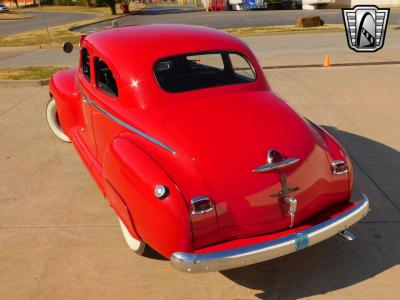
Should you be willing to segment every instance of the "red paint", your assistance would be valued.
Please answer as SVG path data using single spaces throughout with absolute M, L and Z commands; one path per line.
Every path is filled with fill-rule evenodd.
M 82 73 L 82 68 L 58 72 L 50 81 L 50 91 L 56 101 L 62 128 L 71 139 L 84 163 L 118 215 L 124 222 L 132 235 L 143 240 L 167 258 L 175 251 L 191 252 L 216 244 L 218 249 L 231 247 L 236 242 L 222 243 L 228 241 L 252 239 L 256 236 L 288 235 L 290 220 L 283 209 L 282 200 L 270 196 L 282 190 L 279 173 L 252 173 L 253 169 L 265 163 L 268 150 L 274 148 L 287 157 L 301 158 L 299 163 L 285 170 L 288 186 L 301 188 L 292 194 L 299 201 L 294 225 L 302 226 L 324 211 L 347 202 L 351 193 L 352 173 L 333 177 L 331 167 L 333 159 L 346 159 L 351 166 L 349 157 L 340 145 L 327 133 L 304 119 L 272 92 L 253 53 L 243 42 L 225 33 L 211 29 L 181 25 L 150 25 L 104 30 L 81 38 L 81 46 L 89 50 L 91 70 L 94 74 L 94 57 L 99 57 L 112 69 L 118 88 L 118 98 L 106 95 L 96 87 L 94 75 L 89 82 Z M 244 54 L 255 68 L 257 80 L 251 83 L 231 85 L 172 94 L 161 89 L 153 76 L 153 63 L 164 57 L 187 53 L 215 50 L 235 51 Z M 98 106 L 120 120 L 144 132 L 175 150 L 173 154 L 122 126 L 91 105 L 83 102 L 77 86 Z M 203 215 L 192 215 L 190 199 L 199 196 L 208 196 L 214 203 L 216 209 Z M 154 197 L 154 188 L 158 183 L 169 186 L 170 194 L 164 201 Z

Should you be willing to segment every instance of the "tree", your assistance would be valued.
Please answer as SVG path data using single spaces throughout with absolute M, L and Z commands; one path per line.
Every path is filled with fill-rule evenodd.
M 112 15 L 116 15 L 116 0 L 105 0 L 106 4 L 111 8 L 111 11 Z

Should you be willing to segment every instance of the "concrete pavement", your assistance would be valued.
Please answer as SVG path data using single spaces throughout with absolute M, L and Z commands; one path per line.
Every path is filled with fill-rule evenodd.
M 44 29 L 43 18 L 44 18 L 48 26 L 52 26 L 64 24 L 73 22 L 77 22 L 93 18 L 94 14 L 82 13 L 77 13 L 55 12 L 42 12 L 26 10 L 27 11 L 23 11 L 27 13 L 35 17 L 34 18 L 22 20 L 12 20 L 6 21 L 4 20 L 0 21 L 1 28 L 0 32 L 0 36 L 7 35 L 29 31 L 37 29 Z
M 130 252 L 124 242 L 115 216 L 97 189 L 71 145 L 58 141 L 48 130 L 44 114 L 48 95 L 47 88 L 0 88 L 0 204 L 0 294 L 3 299 L 265 299 L 396 299 L 400 291 L 398 280 L 400 273 L 400 153 L 400 110 L 398 81 L 400 70 L 399 66 L 369 66 L 319 69 L 268 70 L 266 74 L 274 90 L 305 116 L 324 126 L 340 140 L 353 158 L 356 175 L 355 196 L 365 193 L 371 198 L 372 213 L 352 229 L 359 239 L 351 243 L 335 237 L 311 248 L 275 260 L 221 273 L 186 274 L 173 270 L 165 260 L 139 257 Z
M 257 36 L 241 37 L 242 40 L 247 43 L 256 54 L 264 66 L 289 65 L 322 64 L 326 53 L 330 54 L 332 63 L 368 62 L 385 61 L 393 61 L 400 60 L 400 30 L 388 30 L 384 48 L 378 52 L 372 53 L 357 53 L 348 48 L 345 33 L 343 32 L 327 33 L 318 33 L 286 34 Z M 13 49 L 0 48 L 0 68 L 27 66 L 56 65 L 76 66 L 78 62 L 78 53 L 75 48 L 73 54 L 65 54 L 62 50 L 60 45 L 60 48 L 48 49 Z

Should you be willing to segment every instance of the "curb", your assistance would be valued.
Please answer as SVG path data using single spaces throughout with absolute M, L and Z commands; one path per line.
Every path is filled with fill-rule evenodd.
M 41 80 L 0 80 L 0 86 L 3 87 L 28 87 L 26 86 L 33 87 L 46 86 L 49 84 L 49 80 L 51 79 L 43 79 Z

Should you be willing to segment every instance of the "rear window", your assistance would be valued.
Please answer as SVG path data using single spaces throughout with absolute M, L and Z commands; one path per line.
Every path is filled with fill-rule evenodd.
M 216 52 L 210 53 L 206 53 L 188 54 L 180 55 L 164 58 L 156 62 L 154 69 L 155 76 L 160 86 L 167 92 L 175 93 L 228 85 L 249 83 L 256 80 L 256 74 L 253 67 L 248 60 L 240 54 L 232 52 Z

